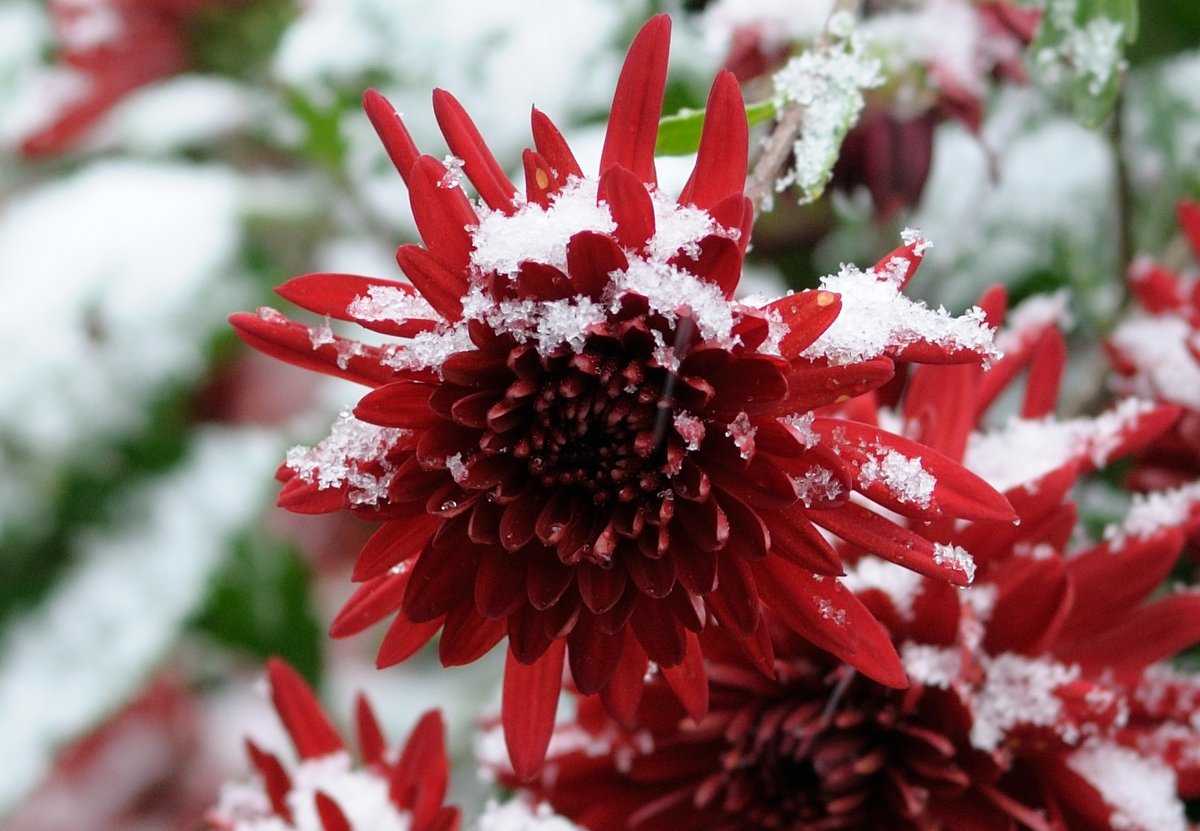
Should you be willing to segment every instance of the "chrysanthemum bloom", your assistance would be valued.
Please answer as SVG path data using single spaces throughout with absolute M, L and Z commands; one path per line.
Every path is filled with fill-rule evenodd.
M 1180 242 L 1170 264 L 1141 257 L 1132 264 L 1129 277 L 1133 293 L 1142 309 L 1121 322 L 1106 345 L 1117 376 L 1116 385 L 1119 389 L 1179 405 L 1186 410 L 1175 428 L 1140 455 L 1129 483 L 1140 491 L 1177 487 L 1200 476 L 1200 280 L 1197 276 L 1197 265 L 1200 261 L 1200 203 L 1181 201 L 1176 212 L 1186 245 Z
M 247 0 L 50 0 L 49 7 L 60 65 L 74 74 L 72 92 L 60 103 L 51 121 L 23 140 L 20 151 L 29 156 L 44 156 L 64 152 L 77 143 L 104 113 L 131 91 L 186 69 L 189 63 L 187 27 L 198 11 L 217 5 L 234 6 Z
M 645 828 L 815 831 L 819 829 L 899 829 L 1077 831 L 1185 831 L 1182 800 L 1200 793 L 1200 735 L 1192 719 L 1200 699 L 1200 677 L 1176 673 L 1160 663 L 1200 639 L 1200 597 L 1186 592 L 1148 600 L 1169 571 L 1185 536 L 1200 524 L 1200 491 L 1177 491 L 1140 502 L 1103 542 L 1063 556 L 1075 526 L 1075 506 L 1065 498 L 1090 443 L 1080 440 L 1080 456 L 1007 492 L 1022 521 L 1018 526 L 979 522 L 959 529 L 952 539 L 972 552 L 979 569 L 974 586 L 962 591 L 901 569 L 867 552 L 843 552 L 851 562 L 846 582 L 889 629 L 913 682 L 907 690 L 888 689 L 767 619 L 774 664 L 760 665 L 718 627 L 703 633 L 711 692 L 710 712 L 697 726 L 688 722 L 660 681 L 647 688 L 636 727 L 621 727 L 588 698 L 581 701 L 577 720 L 557 730 L 543 778 L 528 785 L 531 792 L 591 831 Z M 1112 415 L 1093 420 L 1091 452 L 1101 446 L 1101 436 L 1128 447 L 1163 425 L 1163 413 L 1114 425 Z M 951 425 L 962 400 L 926 398 L 929 418 Z
M 470 663 L 508 636 L 503 718 L 514 763 L 525 774 L 537 769 L 549 739 L 565 660 L 580 691 L 600 694 L 613 713 L 630 718 L 652 661 L 698 718 L 705 709 L 699 634 L 713 619 L 753 645 L 764 602 L 789 626 L 885 684 L 903 685 L 903 670 L 883 630 L 837 581 L 841 563 L 817 526 L 871 546 L 881 529 L 855 522 L 867 510 L 847 500 L 853 490 L 907 516 L 1012 519 L 1006 502 L 984 482 L 938 454 L 866 424 L 822 417 L 816 409 L 873 388 L 892 375 L 892 359 L 977 362 L 991 352 L 991 333 L 976 315 L 957 319 L 906 302 L 898 292 L 915 269 L 926 243 L 916 238 L 870 273 L 847 269 L 824 290 L 797 293 L 759 307 L 732 301 L 753 216 L 744 192 L 748 136 L 743 102 L 732 74 L 715 81 L 693 175 L 676 200 L 656 188 L 653 154 L 667 66 L 669 19 L 647 23 L 633 44 L 618 83 L 598 179 L 585 178 L 559 132 L 542 113 L 533 111 L 535 149 L 524 152 L 525 194 L 518 194 L 458 103 L 446 92 L 434 93 L 434 109 L 453 154 L 447 165 L 417 152 L 399 118 L 378 95 L 367 93 L 366 109 L 406 182 L 424 246 L 402 245 L 397 258 L 413 285 L 346 275 L 310 275 L 285 284 L 279 293 L 305 308 L 400 338 L 384 346 L 367 345 L 288 320 L 272 309 L 233 318 L 245 341 L 283 359 L 375 387 L 317 448 L 294 450 L 283 470 L 282 506 L 298 511 L 349 510 L 384 523 L 359 556 L 354 578 L 364 583 L 333 623 L 334 636 L 349 635 L 397 612 L 379 653 L 381 666 L 403 660 L 441 630 L 440 656 L 445 665 Z M 905 565 L 959 584 L 970 582 L 970 567 L 957 553 L 906 531 Z M 478 190 L 483 204 L 473 204 L 459 187 L 462 172 Z M 842 310 L 852 295 L 858 316 Z
M 291 765 L 247 739 L 248 755 L 258 775 L 254 783 L 225 785 L 218 805 L 210 812 L 209 821 L 214 831 L 458 831 L 460 824 L 459 809 L 443 805 L 449 776 L 441 715 L 432 710 L 420 720 L 401 751 L 389 750 L 369 703 L 361 696 L 356 707 L 357 739 L 363 765 L 356 766 L 336 728 L 330 722 L 310 688 L 292 668 L 273 658 L 267 668 L 272 700 L 299 759 Z

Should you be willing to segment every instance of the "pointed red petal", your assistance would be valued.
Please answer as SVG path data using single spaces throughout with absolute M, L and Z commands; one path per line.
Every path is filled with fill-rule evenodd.
M 704 665 L 703 656 L 698 637 L 694 632 L 688 631 L 686 635 L 687 642 L 684 660 L 676 666 L 664 668 L 662 672 L 667 683 L 692 720 L 698 724 L 702 721 L 708 710 L 709 698 L 709 687 Z
M 606 710 L 623 726 L 629 726 L 635 723 L 637 710 L 645 683 L 645 676 L 648 666 L 648 658 L 634 638 L 626 637 L 620 661 L 608 683 L 601 691 L 601 700 Z
M 399 282 L 349 274 L 331 273 L 312 273 L 293 278 L 277 288 L 277 293 L 294 304 L 319 314 L 326 314 L 335 319 L 355 322 L 367 329 L 398 337 L 410 337 L 417 333 L 435 328 L 437 323 L 430 309 L 429 316 L 398 319 L 352 313 L 351 308 L 355 303 L 372 298 L 372 292 L 386 291 L 395 296 L 415 296 L 417 292 L 413 286 Z
M 873 679 L 887 686 L 901 688 L 907 687 L 907 677 L 889 636 L 856 596 L 835 579 L 811 574 L 777 557 L 768 556 L 764 561 L 751 564 L 761 598 L 788 627 L 819 647 L 832 653 Z
M 440 549 L 431 545 L 420 554 L 411 570 L 411 577 L 405 589 L 402 610 L 407 619 L 416 622 L 425 622 L 444 615 L 463 602 L 474 603 L 474 579 L 480 553 L 474 546 L 455 547 L 451 549 Z
M 353 831 L 351 824 L 335 801 L 322 791 L 315 791 L 315 798 L 316 809 L 322 824 L 324 831 Z
M 248 739 L 244 742 L 251 762 L 258 771 L 263 780 L 273 812 L 290 825 L 294 820 L 286 799 L 292 788 L 292 780 L 277 757 L 262 750 L 252 741 Z
M 525 664 L 518 661 L 511 651 L 507 655 L 502 694 L 502 722 L 509 756 L 518 779 L 527 780 L 537 773 L 543 763 L 553 729 L 561 684 L 566 642 L 557 638 L 539 659 L 531 664 Z
M 433 105 L 435 116 L 451 152 L 463 160 L 463 172 L 476 188 L 480 196 L 489 207 L 510 215 L 516 210 L 514 200 L 516 189 L 492 153 L 475 125 L 459 102 L 447 90 L 435 89 L 433 95 Z
M 558 186 L 548 162 L 541 154 L 531 149 L 523 150 L 522 161 L 526 184 L 526 198 L 528 202 L 536 204 L 544 208 L 549 207 L 551 194 L 555 192 Z
M 439 811 L 446 794 L 449 773 L 445 747 L 445 727 L 439 710 L 432 710 L 424 714 L 413 730 L 393 771 L 389 785 L 389 796 L 394 804 L 412 813 L 412 826 L 417 829 L 423 828 Z
M 1179 593 L 1161 599 L 1125 614 L 1110 627 L 1056 651 L 1059 658 L 1067 662 L 1079 662 L 1088 673 L 1109 670 L 1116 674 L 1140 672 L 1150 665 L 1171 657 L 1200 641 L 1200 595 L 1192 593 Z
M 357 739 L 360 752 L 365 764 L 371 766 L 377 766 L 385 764 L 386 742 L 377 719 L 368 701 L 364 695 L 360 694 L 356 697 L 355 712 L 355 718 Z
M 612 633 L 606 633 L 597 624 L 595 616 L 583 614 L 568 637 L 568 661 L 572 677 L 580 694 L 591 695 L 597 693 L 610 681 L 622 658 L 626 636 L 624 628 Z
M 398 248 L 396 255 L 397 262 L 428 303 L 450 322 L 460 320 L 462 313 L 461 299 L 467 292 L 468 282 L 465 271 L 457 271 L 448 267 L 429 251 L 417 245 L 405 245 Z
M 615 271 L 625 271 L 628 267 L 628 259 L 612 237 L 598 232 L 582 231 L 571 237 L 567 245 L 567 260 L 569 276 L 573 287 L 577 293 L 586 295 L 597 301 L 601 298 L 610 281 L 609 275 Z
M 559 187 L 571 177 L 582 178 L 582 170 L 558 128 L 553 123 L 544 113 L 534 107 L 531 114 L 532 132 L 536 149 L 550 166 L 551 177 L 557 181 Z
M 838 577 L 844 573 L 841 562 L 836 552 L 813 525 L 808 512 L 799 504 L 786 510 L 765 513 L 762 518 L 770 534 L 771 547 L 769 556 L 780 557 L 811 572 Z M 814 512 L 813 516 L 823 516 L 825 512 Z M 829 514 L 841 509 L 834 509 Z
M 1058 327 L 1050 326 L 1042 333 L 1032 351 L 1032 358 L 1020 415 L 1025 419 L 1036 419 L 1051 415 L 1055 412 L 1062 378 L 1066 362 L 1066 344 Z
M 273 310 L 263 309 L 259 314 L 237 313 L 230 316 L 229 320 L 239 338 L 258 351 L 293 365 L 372 387 L 378 386 L 392 379 L 394 372 L 381 363 L 381 354 L 378 348 L 335 336 L 332 342 L 319 343 L 314 349 L 312 331 L 307 326 L 288 320 Z
M 408 183 L 411 170 L 419 157 L 420 153 L 398 114 L 388 101 L 379 92 L 369 88 L 363 95 L 363 105 L 369 120 L 380 138 L 388 155 L 403 179 Z
M 670 264 L 687 271 L 706 281 L 715 285 L 728 297 L 732 296 L 741 278 L 742 264 L 742 253 L 736 241 L 725 236 L 713 234 L 706 236 L 699 241 L 695 257 L 682 251 L 670 260 Z
M 658 15 L 644 25 L 631 45 L 618 81 L 601 157 L 600 174 L 615 164 L 627 168 L 648 184 L 655 184 L 654 153 L 666 82 L 671 23 L 668 15 Z
M 597 201 L 607 203 L 617 227 L 614 235 L 623 248 L 634 251 L 640 251 L 655 232 L 654 206 L 647 188 L 635 174 L 620 165 L 612 165 L 600 175 Z
M 325 714 L 314 693 L 295 670 L 278 658 L 270 658 L 267 664 L 267 673 L 274 705 L 301 759 L 310 759 L 328 755 L 345 749 L 342 739 Z
M 442 626 L 444 618 L 440 617 L 425 622 L 415 623 L 408 620 L 403 614 L 398 614 L 395 618 L 385 634 L 376 656 L 376 668 L 383 668 L 394 665 L 406 660 L 426 645 Z
M 780 352 L 787 360 L 795 357 L 819 338 L 834 321 L 841 310 L 841 297 L 832 292 L 809 290 L 782 297 L 768 305 L 765 312 L 778 312 L 788 331 L 780 341 Z
M 694 205 L 700 208 L 709 208 L 729 196 L 743 194 L 747 172 L 749 135 L 744 102 L 738 82 L 732 72 L 725 70 L 717 75 L 709 94 L 695 168 L 679 197 L 680 203 Z
M 401 605 L 405 587 L 411 575 L 411 569 L 404 569 L 394 573 L 388 573 L 367 581 L 355 591 L 335 617 L 331 625 L 330 636 L 334 638 L 344 638 L 360 632 L 398 609 Z
M 476 611 L 474 604 L 461 604 L 446 616 L 442 635 L 438 643 L 440 661 L 444 667 L 469 665 L 491 650 L 507 633 L 505 621 L 485 618 Z
M 472 246 L 470 230 L 479 223 L 474 209 L 459 186 L 443 186 L 447 170 L 442 162 L 430 156 L 421 156 L 412 168 L 409 185 L 412 212 L 422 239 L 430 251 L 449 268 L 464 275 L 469 265 Z M 417 285 L 424 295 L 423 286 Z M 426 295 L 432 304 L 434 299 Z
M 1177 205 L 1177 215 L 1180 226 L 1188 240 L 1194 257 L 1200 261 L 1200 203 L 1189 200 L 1180 200 Z
M 362 582 L 378 577 L 390 569 L 416 556 L 427 543 L 443 520 L 439 517 L 427 515 L 422 512 L 402 519 L 385 523 L 369 538 L 359 553 L 352 577 L 353 582 Z
M 429 398 L 437 387 L 432 384 L 402 380 L 381 386 L 364 396 L 355 407 L 354 414 L 356 418 L 379 426 L 412 429 L 428 428 L 443 423 L 444 419 L 429 407 Z
M 704 599 L 718 621 L 736 635 L 743 638 L 751 636 L 759 627 L 761 616 L 758 593 L 749 564 L 737 556 L 726 554 L 718 558 L 718 587 Z

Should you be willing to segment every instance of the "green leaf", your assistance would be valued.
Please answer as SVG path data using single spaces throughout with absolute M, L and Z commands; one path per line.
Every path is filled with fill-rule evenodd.
M 705 114 L 704 109 L 683 109 L 675 114 L 663 117 L 660 121 L 655 153 L 659 156 L 674 156 L 685 155 L 696 152 L 699 145 Z M 773 101 L 769 100 L 748 104 L 746 108 L 747 118 L 751 127 L 773 118 L 777 112 Z
M 274 655 L 283 658 L 312 683 L 318 683 L 321 670 L 322 629 L 313 611 L 310 599 L 310 575 L 306 565 L 292 544 L 260 535 L 246 535 L 236 541 L 226 567 L 214 582 L 205 608 L 193 621 L 194 628 L 225 645 L 247 653 L 262 661 Z

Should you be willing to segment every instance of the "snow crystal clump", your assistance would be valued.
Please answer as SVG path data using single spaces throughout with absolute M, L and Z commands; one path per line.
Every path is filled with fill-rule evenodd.
M 1127 392 L 1148 397 L 1159 397 L 1191 409 L 1200 409 L 1200 366 L 1187 344 L 1193 331 L 1189 322 L 1181 316 L 1164 314 L 1152 317 L 1142 316 L 1123 322 L 1110 338 L 1111 344 L 1124 360 L 1132 365 L 1136 371 L 1130 379 L 1118 379 L 1118 384 L 1124 384 Z
M 934 554 L 933 559 L 936 564 L 945 567 L 951 568 L 964 574 L 969 582 L 974 580 L 976 565 L 972 556 L 964 549 L 958 546 L 937 543 L 934 547 Z
M 534 806 L 520 796 L 502 804 L 490 799 L 478 821 L 478 831 L 584 831 L 580 827 L 553 812 L 549 804 L 541 803 Z
M 1108 526 L 1104 532 L 1105 539 L 1109 541 L 1114 549 L 1119 549 L 1129 537 L 1144 540 L 1165 529 L 1180 527 L 1200 514 L 1200 480 L 1175 489 L 1134 495 L 1133 504 L 1122 523 Z
M 1068 766 L 1091 784 L 1113 810 L 1109 820 L 1114 831 L 1185 831 L 1189 826 L 1185 818 L 1182 805 L 1177 796 L 1175 772 L 1163 762 L 1142 756 L 1134 751 L 1109 742 L 1094 740 L 1087 743 L 1068 758 Z
M 836 364 L 856 363 L 881 356 L 890 349 L 902 349 L 913 344 L 927 342 L 945 348 L 975 352 L 987 358 L 1000 357 L 993 343 L 993 332 L 986 322 L 981 308 L 973 307 L 960 317 L 953 317 L 944 308 L 932 309 L 903 295 L 897 281 L 880 278 L 874 271 L 863 272 L 854 265 L 843 265 L 839 273 L 821 278 L 821 288 L 840 295 L 843 309 L 831 326 L 801 354 L 809 359 L 825 358 Z
M 349 486 L 351 502 L 373 505 L 386 494 L 390 471 L 385 460 L 388 453 L 406 432 L 402 429 L 381 427 L 360 421 L 348 410 L 342 410 L 329 435 L 314 447 L 297 446 L 288 451 L 285 465 L 307 483 L 316 483 L 320 490 Z M 362 469 L 377 464 L 384 466 L 384 475 L 379 477 Z
M 1010 729 L 1020 725 L 1062 728 L 1058 723 L 1063 711 L 1062 702 L 1055 693 L 1058 688 L 1077 679 L 1080 669 L 1044 659 L 1033 659 L 1011 653 L 1005 653 L 995 658 L 980 658 L 987 672 L 982 688 L 973 692 L 971 704 L 974 717 L 970 734 L 971 743 L 980 750 L 993 751 L 999 747 Z
M 402 322 L 410 320 L 438 320 L 442 317 L 420 294 L 403 290 L 397 287 L 382 285 L 373 285 L 368 288 L 368 294 L 356 296 L 346 309 L 347 314 L 357 320 L 366 321 L 385 321 Z
M 864 105 L 863 90 L 877 86 L 883 81 L 880 61 L 867 54 L 865 39 L 854 28 L 854 16 L 840 10 L 831 17 L 827 29 L 833 37 L 832 43 L 816 47 L 793 58 L 773 76 L 776 104 L 780 111 L 792 105 L 804 108 L 799 135 L 793 146 L 794 166 L 775 182 L 775 191 L 781 192 L 794 185 L 800 190 L 802 203 L 812 201 L 821 196 L 835 163 L 844 137 L 856 120 Z
M 858 475 L 858 484 L 864 488 L 876 483 L 882 484 L 898 501 L 926 508 L 930 506 L 936 483 L 935 477 L 924 468 L 919 457 L 911 458 L 893 449 L 877 445 L 862 465 Z
M 269 798 L 258 787 L 236 784 L 223 788 L 215 814 L 219 820 L 232 824 L 234 831 L 282 831 L 289 828 L 298 831 L 325 831 L 316 807 L 316 797 L 319 792 L 332 799 L 343 812 L 351 827 L 381 831 L 410 831 L 411 815 L 397 809 L 389 799 L 389 784 L 387 779 L 368 770 L 356 770 L 348 753 L 341 751 L 324 756 L 305 760 L 289 772 L 293 784 L 285 799 L 291 815 L 291 824 L 285 824 L 271 811 Z

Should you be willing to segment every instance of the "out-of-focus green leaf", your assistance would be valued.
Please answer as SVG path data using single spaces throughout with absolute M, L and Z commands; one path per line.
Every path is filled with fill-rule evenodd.
M 699 145 L 705 114 L 704 109 L 685 109 L 661 119 L 655 153 L 660 156 L 678 156 L 696 152 Z M 776 113 L 776 106 L 772 100 L 748 104 L 746 108 L 747 117 L 751 127 L 773 118 Z
M 1063 91 L 1079 119 L 1088 127 L 1096 127 L 1106 118 L 1114 106 L 1126 65 L 1125 50 L 1136 39 L 1138 27 L 1138 9 L 1136 0 L 1074 0 L 1074 2 L 1047 4 L 1037 36 L 1030 50 L 1035 71 L 1044 82 Z
M 257 534 L 243 537 L 234 544 L 229 561 L 214 583 L 205 608 L 194 620 L 195 628 L 223 644 L 261 659 L 277 656 L 286 660 L 311 682 L 316 683 L 320 677 L 322 632 L 311 605 L 309 591 L 311 583 L 308 568 L 292 545 Z

